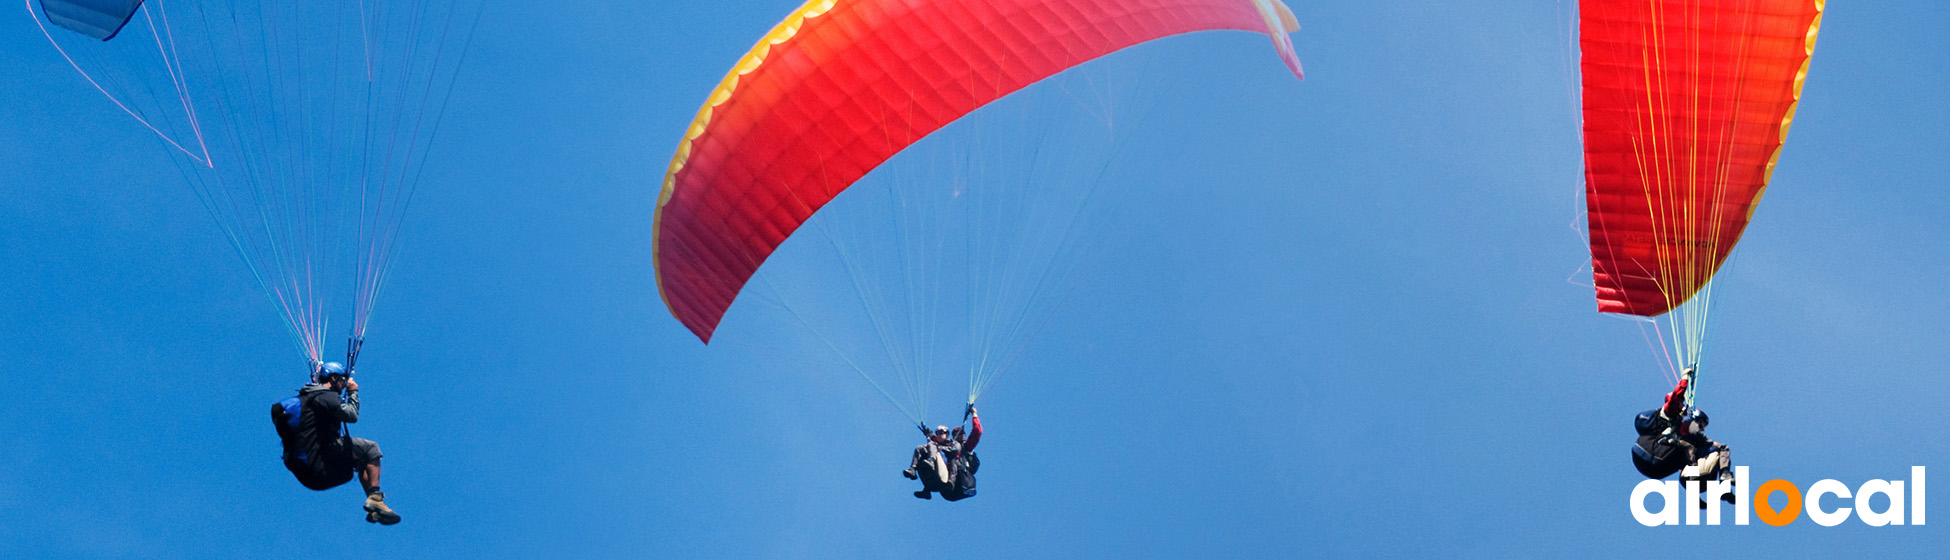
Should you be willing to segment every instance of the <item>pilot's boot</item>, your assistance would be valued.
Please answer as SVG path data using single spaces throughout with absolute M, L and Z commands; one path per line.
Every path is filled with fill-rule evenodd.
M 384 493 L 375 491 L 367 496 L 364 507 L 367 512 L 367 521 L 387 525 L 395 524 L 401 521 L 401 517 L 384 503 Z

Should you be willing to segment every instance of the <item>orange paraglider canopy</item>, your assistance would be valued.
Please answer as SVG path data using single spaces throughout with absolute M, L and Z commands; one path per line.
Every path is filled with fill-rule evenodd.
M 1586 188 L 1594 279 L 1600 312 L 1658 316 L 1686 302 L 1705 286 L 1739 240 L 1770 178 L 1799 98 L 1819 25 L 1822 0 L 1588 0 L 1580 3 Z
M 1138 43 L 1187 32 L 1224 29 L 1267 32 L 1289 68 L 1299 76 L 1300 65 L 1286 34 L 1299 29 L 1290 10 L 1277 0 L 811 0 L 790 15 L 745 55 L 712 93 L 680 143 L 664 181 L 658 204 L 653 245 L 660 293 L 673 315 L 706 343 L 737 294 L 771 252 L 833 197 L 906 146 L 985 104 L 1070 67 Z

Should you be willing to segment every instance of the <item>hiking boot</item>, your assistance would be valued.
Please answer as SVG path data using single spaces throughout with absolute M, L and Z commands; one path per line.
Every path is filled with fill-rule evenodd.
M 400 522 L 401 517 L 384 503 L 384 493 L 374 493 L 368 495 L 363 508 L 367 511 L 367 521 L 384 525 L 391 525 Z
M 922 499 L 932 499 L 932 492 L 924 490 L 914 492 L 915 497 Z
M 902 475 L 907 478 L 911 480 L 918 480 L 918 473 L 914 469 L 910 468 L 902 471 Z

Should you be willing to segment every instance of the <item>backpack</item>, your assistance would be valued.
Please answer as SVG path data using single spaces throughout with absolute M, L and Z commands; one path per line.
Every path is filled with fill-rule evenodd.
M 274 403 L 271 412 L 272 420 L 282 443 L 288 448 L 292 440 L 296 435 L 295 431 L 299 424 L 303 406 L 303 400 L 298 396 L 292 396 Z M 295 456 L 287 456 L 285 460 L 306 463 L 308 458 L 303 450 L 299 450 Z
M 1659 409 L 1653 409 L 1639 413 L 1634 422 L 1635 431 L 1641 436 L 1650 436 L 1660 434 L 1670 427 L 1670 423 L 1661 415 Z
M 1683 441 L 1675 434 L 1671 433 L 1671 424 L 1656 408 L 1639 413 L 1634 420 L 1634 428 L 1639 437 L 1632 448 L 1633 464 L 1641 474 L 1652 479 L 1662 479 L 1680 471 L 1690 459 L 1692 446 Z
M 1682 470 L 1687 464 L 1691 454 L 1691 446 L 1670 434 L 1640 436 L 1632 448 L 1633 464 L 1641 474 L 1651 479 L 1662 479 Z
M 980 460 L 971 450 L 963 453 L 961 458 L 953 462 L 951 469 L 953 476 L 948 488 L 941 490 L 942 497 L 948 501 L 956 501 L 977 495 L 975 473 L 979 468 Z
M 302 410 L 302 400 L 297 395 L 275 402 L 272 413 L 274 422 L 281 424 L 287 430 L 297 428 Z

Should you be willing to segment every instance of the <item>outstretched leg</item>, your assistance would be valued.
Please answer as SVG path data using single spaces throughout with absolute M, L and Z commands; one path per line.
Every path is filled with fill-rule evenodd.
M 385 497 L 380 487 L 381 465 L 382 454 L 377 444 L 369 440 L 353 438 L 350 446 L 358 460 L 357 467 L 358 476 L 367 494 L 364 506 L 368 521 L 387 525 L 396 524 L 401 520 L 400 516 L 384 502 Z
M 903 475 L 910 479 L 918 479 L 921 472 L 933 471 L 930 465 L 933 455 L 931 444 L 924 444 L 916 447 L 913 453 L 909 468 L 903 471 Z M 923 489 L 913 493 L 918 499 L 932 499 L 932 493 L 927 483 L 923 480 Z
M 917 446 L 913 453 L 909 467 L 902 472 L 903 476 L 910 479 L 918 479 L 918 473 L 922 470 L 926 463 L 925 458 L 928 454 L 926 450 L 928 445 Z
M 938 448 L 931 451 L 931 459 L 935 467 L 936 473 L 936 479 L 944 486 L 951 484 L 952 480 L 946 458 L 944 457 L 942 452 Z
M 1717 472 L 1716 479 L 1725 483 L 1727 490 L 1719 498 L 1729 504 L 1735 504 L 1737 499 L 1732 490 L 1733 486 L 1736 482 L 1731 463 L 1730 452 L 1730 447 L 1717 443 L 1713 455 L 1715 462 L 1714 467 Z
M 1737 499 L 1733 491 L 1734 475 L 1732 471 L 1729 447 L 1715 442 L 1708 442 L 1704 450 L 1691 465 L 1695 472 L 1694 476 L 1682 476 L 1682 480 L 1697 480 L 1705 491 L 1705 482 L 1714 481 L 1725 483 L 1724 490 L 1717 498 L 1730 504 L 1735 503 Z M 1706 501 L 1715 498 L 1714 496 L 1703 496 L 1700 507 L 1705 508 Z

